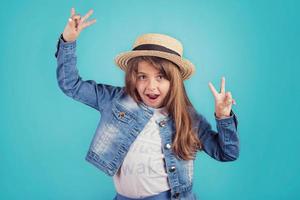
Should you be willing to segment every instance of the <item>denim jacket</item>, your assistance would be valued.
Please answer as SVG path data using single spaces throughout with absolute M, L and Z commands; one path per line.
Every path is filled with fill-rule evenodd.
M 82 80 L 76 67 L 76 41 L 72 42 L 65 42 L 59 38 L 55 55 L 57 58 L 57 79 L 60 89 L 68 96 L 97 110 L 101 113 L 101 117 L 88 151 L 86 156 L 86 160 L 98 168 L 106 174 L 110 176 L 115 175 L 122 163 L 131 145 L 147 123 L 153 114 L 153 109 L 142 103 L 137 103 L 125 92 L 124 87 L 118 87 L 97 83 L 92 80 Z M 239 155 L 239 141 L 237 131 L 237 118 L 231 110 L 231 116 L 224 119 L 219 119 L 215 116 L 218 133 L 212 130 L 211 126 L 202 115 L 195 111 L 191 113 L 193 123 L 193 127 L 202 143 L 204 152 L 213 158 L 220 161 L 232 161 L 237 159 Z M 162 150 L 164 155 L 166 171 L 168 176 L 168 181 L 171 189 L 172 199 L 196 199 L 192 193 L 193 177 L 193 168 L 194 160 L 187 161 L 178 158 L 172 151 L 171 145 L 175 130 L 173 121 L 169 116 L 156 122 L 160 128 L 160 134 L 162 141 Z

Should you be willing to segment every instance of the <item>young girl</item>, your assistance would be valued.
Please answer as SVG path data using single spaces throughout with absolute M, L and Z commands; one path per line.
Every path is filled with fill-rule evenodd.
M 125 87 L 118 87 L 97 83 L 92 80 L 82 80 L 76 67 L 76 40 L 82 30 L 97 21 L 86 21 L 92 13 L 91 9 L 82 19 L 72 7 L 70 18 L 58 42 L 56 55 L 57 59 L 57 77 L 59 86 L 65 94 L 98 110 L 101 114 L 101 118 L 87 154 L 86 160 L 108 175 L 112 176 L 117 193 L 114 199 L 119 200 L 141 199 L 152 200 L 178 199 L 185 200 L 197 199 L 192 191 L 193 179 L 193 165 L 197 151 L 202 150 L 214 159 L 221 161 L 232 161 L 237 159 L 239 155 L 239 141 L 237 133 L 237 119 L 231 108 L 234 103 L 230 92 L 225 92 L 225 78 L 222 79 L 220 94 L 210 82 L 210 87 L 215 99 L 215 115 L 218 133 L 212 130 L 210 125 L 202 115 L 196 112 L 187 96 L 183 82 L 194 73 L 194 65 L 182 56 L 183 49 L 182 44 L 177 40 L 169 36 L 161 34 L 145 34 L 137 38 L 131 51 L 119 54 L 114 61 L 125 73 Z

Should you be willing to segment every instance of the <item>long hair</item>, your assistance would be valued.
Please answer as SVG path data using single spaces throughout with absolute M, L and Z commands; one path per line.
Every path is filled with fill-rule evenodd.
M 125 91 L 137 102 L 142 102 L 141 97 L 140 97 L 136 88 L 137 75 L 138 71 L 138 63 L 142 61 L 146 61 L 153 66 L 163 74 L 170 83 L 170 89 L 163 102 L 163 106 L 165 106 L 168 112 L 171 116 L 175 123 L 175 128 L 176 132 L 172 142 L 172 149 L 175 154 L 178 157 L 184 160 L 189 160 L 194 159 L 196 154 L 197 150 L 201 150 L 201 142 L 195 133 L 192 127 L 192 121 L 191 117 L 189 113 L 190 109 L 194 109 L 187 95 L 179 69 L 177 65 L 170 61 L 162 58 L 151 56 L 139 56 L 141 57 L 136 57 L 129 60 L 127 69 L 125 77 Z

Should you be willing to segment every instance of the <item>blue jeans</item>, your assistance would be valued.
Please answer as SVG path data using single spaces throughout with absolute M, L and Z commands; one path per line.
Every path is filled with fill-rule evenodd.
M 156 195 L 151 196 L 144 198 L 130 198 L 123 196 L 122 195 L 117 193 L 114 199 L 112 200 L 170 200 L 171 198 L 171 193 L 169 189 L 168 191 L 162 192 Z

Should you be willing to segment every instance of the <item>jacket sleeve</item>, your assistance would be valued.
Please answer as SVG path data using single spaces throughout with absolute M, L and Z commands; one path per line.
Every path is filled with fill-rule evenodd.
M 235 114 L 231 110 L 230 117 L 223 119 L 218 119 L 215 114 L 216 125 L 218 132 L 212 130 L 210 123 L 205 119 L 202 115 L 198 114 L 199 119 L 198 124 L 198 136 L 202 143 L 202 147 L 205 152 L 210 156 L 215 159 L 219 161 L 232 161 L 236 160 L 239 156 L 239 141 L 237 128 L 238 122 Z
M 102 112 L 106 104 L 110 102 L 122 89 L 121 87 L 117 87 L 103 84 L 98 84 L 93 80 L 88 80 L 84 81 L 79 75 L 78 71 L 76 67 L 77 60 L 76 51 L 76 41 L 72 42 L 64 42 L 60 37 L 57 44 L 57 50 L 55 56 L 57 59 L 57 68 L 56 73 L 58 84 L 61 90 L 68 96 L 93 108 L 101 112 Z

